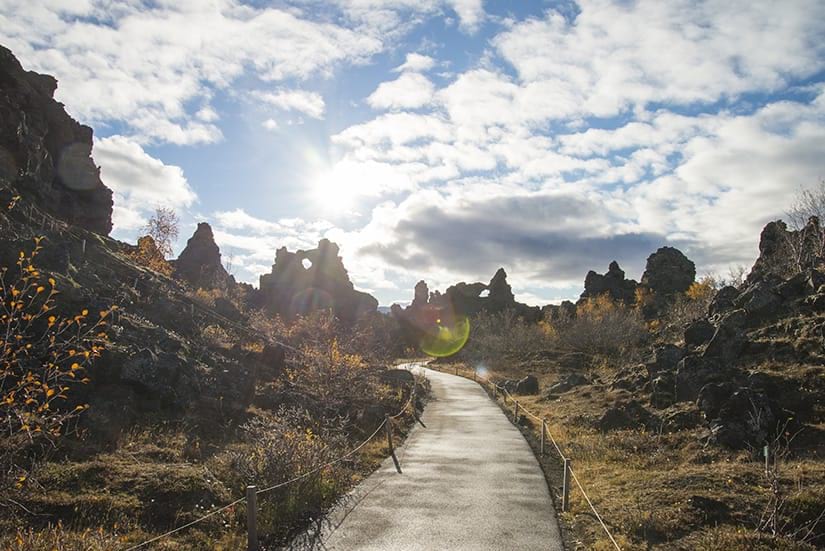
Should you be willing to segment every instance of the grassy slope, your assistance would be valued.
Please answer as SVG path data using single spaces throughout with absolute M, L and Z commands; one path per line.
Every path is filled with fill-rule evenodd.
M 572 459 L 573 469 L 622 549 L 674 549 L 715 551 L 776 549 L 803 550 L 815 548 L 788 537 L 776 537 L 755 530 L 771 499 L 771 488 L 764 474 L 764 465 L 754 453 L 732 452 L 701 444 L 703 429 L 663 431 L 659 434 L 633 429 L 602 433 L 590 426 L 615 399 L 606 388 L 587 386 L 562 394 L 557 400 L 546 400 L 539 396 L 519 396 L 519 403 L 538 416 L 547 419 L 549 429 L 567 456 Z M 782 463 L 779 470 L 782 486 L 786 489 L 788 522 L 799 524 L 805 519 L 817 518 L 825 505 L 825 465 L 820 450 L 812 449 Z M 579 491 L 571 492 L 571 510 L 560 515 L 575 549 L 614 549 Z M 562 470 L 557 452 L 551 451 L 542 461 L 557 500 L 560 492 Z M 550 363 L 541 368 L 540 380 L 542 389 L 556 382 L 559 375 Z M 528 440 L 537 448 L 540 425 L 531 419 L 522 425 Z M 494 380 L 524 376 L 520 369 L 494 371 L 488 374 Z M 703 507 L 704 497 L 724 504 L 716 509 Z M 472 378 L 472 369 L 459 363 L 460 374 Z M 438 368 L 452 373 L 455 366 L 441 364 Z M 512 412 L 512 403 L 504 409 Z M 682 404 L 687 410 L 693 406 Z
M 197 408 L 184 411 L 162 409 L 150 395 L 139 394 L 139 404 L 120 402 L 121 393 L 133 400 L 123 384 L 95 386 L 96 380 L 84 391 L 93 407 L 84 415 L 90 430 L 85 438 L 64 438 L 56 448 L 50 448 L 20 489 L 0 498 L 0 549 L 27 550 L 96 550 L 124 548 L 192 520 L 242 495 L 243 486 L 230 454 L 251 457 L 261 453 L 243 433 L 240 425 L 258 419 L 272 419 L 280 404 L 315 408 L 315 422 L 327 423 L 323 407 L 352 415 L 344 436 L 330 452 L 315 437 L 299 432 L 289 450 L 293 458 L 284 472 L 270 474 L 277 482 L 316 463 L 312 459 L 349 450 L 371 432 L 381 417 L 369 408 L 396 411 L 405 399 L 375 379 L 385 367 L 376 361 L 363 362 L 336 352 L 334 362 L 321 352 L 311 369 L 299 361 L 295 378 L 259 381 L 255 400 L 267 405 L 230 413 Z M 17 209 L 0 212 L 0 252 L 14 252 L 29 245 L 35 235 L 46 235 L 42 270 L 56 278 L 62 292 L 60 305 L 71 312 L 94 302 L 117 299 L 121 309 L 112 344 L 126 356 L 141 346 L 181 341 L 188 351 L 184 356 L 236 383 L 248 374 L 235 370 L 233 344 L 261 347 L 227 325 L 224 332 L 233 343 L 215 343 L 202 337 L 205 326 L 222 327 L 223 322 L 178 282 L 133 262 L 127 245 L 55 222 L 33 229 L 23 210 Z M 269 503 L 262 498 L 263 514 L 276 515 L 261 522 L 276 542 L 302 528 L 380 463 L 387 451 L 381 440 L 366 446 L 355 458 L 293 490 L 272 494 Z M 245 509 L 241 505 L 155 545 L 153 549 L 239 549 Z M 107 365 L 96 376 L 112 378 L 104 369 L 117 372 L 117 365 Z M 409 416 L 401 419 L 402 436 L 411 423 Z M 59 269 L 61 254 L 71 252 L 65 265 Z M 78 253 L 85 238 L 86 256 Z M 350 363 L 357 374 L 347 372 Z M 220 377 L 212 386 L 224 384 Z M 359 381 L 356 389 L 348 381 Z

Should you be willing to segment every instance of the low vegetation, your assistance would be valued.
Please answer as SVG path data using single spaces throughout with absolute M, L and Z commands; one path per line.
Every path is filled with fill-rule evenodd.
M 243 496 L 248 483 L 264 488 L 299 479 L 259 496 L 259 526 L 263 546 L 278 546 L 319 518 L 338 498 L 378 465 L 387 453 L 382 439 L 376 439 L 345 459 L 311 472 L 313 468 L 346 455 L 375 431 L 387 413 L 395 413 L 408 401 L 410 387 L 386 382 L 382 375 L 397 354 L 388 318 L 377 313 L 347 326 L 324 310 L 287 321 L 252 308 L 230 290 L 192 289 L 170 278 L 165 259 L 153 253 L 150 260 L 135 257 L 141 250 L 107 241 L 93 241 L 84 233 L 86 252 L 100 262 L 95 273 L 85 259 L 74 259 L 57 274 L 38 264 L 53 266 L 59 249 L 80 250 L 81 238 L 57 232 L 21 252 L 17 264 L 0 271 L 0 327 L 6 335 L 0 361 L 0 462 L 0 549 L 93 551 L 128 548 L 200 517 Z M 152 545 L 154 549 L 240 549 L 245 543 L 245 507 L 241 503 Z M 213 387 L 169 387 L 165 380 L 157 390 L 170 393 L 165 404 L 150 392 L 131 390 L 116 378 L 135 365 L 144 385 L 163 375 L 164 360 L 189 378 L 192 364 Z M 99 309 L 101 299 L 85 293 L 91 281 L 125 307 Z M 22 236 L 28 231 L 15 217 L 13 201 L 2 220 Z M 397 420 L 394 427 L 402 438 L 411 423 L 410 414 Z M 151 361 L 130 364 L 143 355 Z M 174 349 L 184 350 L 186 355 L 172 356 Z

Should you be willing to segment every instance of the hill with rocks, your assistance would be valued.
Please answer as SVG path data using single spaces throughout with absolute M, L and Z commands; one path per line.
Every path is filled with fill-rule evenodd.
M 696 266 L 680 251 L 666 246 L 651 254 L 639 282 L 628 278 L 615 261 L 605 274 L 588 272 L 580 300 L 543 307 L 543 322 L 535 324 L 500 316 L 490 321 L 478 318 L 468 343 L 455 360 L 470 368 L 481 367 L 537 418 L 545 418 L 552 434 L 590 487 L 591 496 L 624 549 L 816 549 L 825 542 L 825 484 L 825 246 L 825 233 L 816 216 L 793 231 L 782 220 L 767 223 L 759 239 L 759 256 L 747 276 L 738 281 L 696 280 Z M 574 517 L 566 526 L 588 549 L 605 540 L 597 522 Z M 537 444 L 539 426 L 526 417 L 521 421 L 526 435 Z M 547 462 L 547 475 L 555 485 L 561 483 L 556 457 Z M 650 512 L 640 518 L 633 507 Z
M 411 392 L 408 379 L 386 377 L 387 363 L 399 353 L 391 319 L 377 313 L 377 300 L 354 289 L 334 243 L 323 239 L 317 249 L 292 253 L 280 248 L 272 274 L 263 277 L 261 290 L 236 281 L 225 269 L 210 225 L 201 222 L 177 259 L 167 261 L 150 236 L 141 237 L 135 246 L 111 238 L 113 198 L 92 158 L 92 129 L 73 120 L 53 97 L 58 82 L 52 77 L 24 70 L 8 49 L 0 47 L 0 289 L 5 340 L 0 365 L 0 548 L 112 549 L 132 545 L 197 516 L 198 512 L 232 500 L 247 483 L 269 484 L 292 477 L 304 465 L 342 454 L 389 412 L 398 410 Z M 329 471 L 324 495 L 304 489 L 291 497 L 290 508 L 261 509 L 278 520 L 269 525 L 268 542 L 285 541 L 377 465 L 378 454 L 359 456 Z M 234 516 L 224 515 L 218 524 L 206 524 L 168 544 L 188 548 L 193 541 L 208 542 L 204 548 L 238 548 L 241 535 L 222 523 L 238 524 Z M 300 265 L 305 258 L 314 264 L 309 270 Z

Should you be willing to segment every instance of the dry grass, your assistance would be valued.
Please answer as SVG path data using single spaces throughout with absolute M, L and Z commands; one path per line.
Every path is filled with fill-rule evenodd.
M 567 457 L 572 458 L 572 467 L 592 501 L 623 550 L 661 549 L 744 550 L 770 549 L 807 550 L 815 547 L 800 541 L 808 530 L 793 531 L 825 510 L 825 463 L 814 453 L 783 461 L 779 474 L 788 501 L 782 514 L 785 524 L 783 534 L 771 535 L 756 530 L 771 499 L 771 490 L 758 454 L 747 452 L 731 452 L 701 444 L 702 429 L 657 433 L 634 429 L 603 433 L 592 427 L 592 422 L 613 399 L 608 393 L 588 386 L 571 391 L 552 401 L 536 396 L 518 396 L 519 405 L 547 421 L 550 431 Z M 575 549 L 614 549 L 578 489 L 573 487 L 570 512 L 560 514 Z M 548 442 L 548 454 L 540 460 L 552 483 L 552 491 L 557 499 L 560 494 L 561 465 L 559 456 Z M 529 418 L 523 431 L 536 449 L 540 424 Z M 557 374 L 547 373 L 540 377 L 542 388 L 556 381 Z M 491 373 L 492 378 L 514 378 L 519 372 Z M 472 378 L 472 369 L 461 365 L 458 374 Z M 456 365 L 430 366 L 454 374 Z M 824 518 L 813 532 L 821 535 L 825 526 Z M 511 401 L 504 410 L 512 411 Z M 703 503 L 716 504 L 711 507 L 703 507 Z

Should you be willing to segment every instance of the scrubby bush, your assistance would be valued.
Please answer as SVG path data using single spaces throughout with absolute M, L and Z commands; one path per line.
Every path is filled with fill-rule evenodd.
M 654 320 L 653 326 L 665 340 L 672 340 L 681 336 L 686 326 L 707 314 L 709 306 L 719 286 L 718 281 L 709 275 L 692 284 L 686 291 L 675 296 L 663 311 L 659 319 Z
M 137 263 L 148 268 L 165 275 L 171 276 L 173 272 L 171 264 L 165 260 L 164 256 L 156 245 L 152 237 L 147 235 L 139 238 L 135 250 L 131 252 L 129 256 Z
M 276 539 L 282 536 L 296 520 L 316 517 L 350 486 L 351 472 L 339 465 L 326 467 L 311 473 L 313 468 L 327 464 L 348 452 L 350 447 L 343 424 L 340 420 L 320 420 L 297 408 L 282 408 L 273 414 L 255 418 L 242 427 L 244 444 L 226 452 L 215 461 L 217 472 L 230 487 L 241 489 L 253 483 L 261 490 L 289 481 L 293 482 L 263 494 L 259 497 L 258 518 L 260 531 Z
M 639 309 L 627 306 L 620 302 L 615 301 L 605 294 L 598 297 L 586 299 L 578 305 L 575 317 L 557 320 L 552 323 L 553 339 L 555 346 L 564 350 L 588 354 L 592 356 L 599 355 L 616 358 L 627 355 L 638 349 L 648 334 L 644 320 Z
M 72 316 L 64 316 L 58 310 L 57 299 L 59 294 L 55 280 L 41 273 L 34 262 L 42 247 L 42 238 L 36 238 L 32 252 L 21 251 L 15 268 L 0 268 L 0 331 L 4 336 L 0 360 L 0 459 L 3 463 L 0 475 L 0 490 L 9 487 L 11 476 L 16 476 L 18 487 L 25 483 L 27 466 L 15 462 L 22 447 L 52 440 L 62 435 L 76 416 L 89 406 L 81 404 L 72 406 L 70 400 L 71 387 L 89 382 L 86 372 L 91 363 L 98 358 L 108 341 L 105 329 L 110 310 L 91 313 L 86 309 Z
M 470 338 L 461 353 L 462 358 L 474 363 L 479 362 L 492 362 L 504 360 L 517 361 L 524 361 L 532 358 L 552 346 L 551 337 L 553 333 L 549 325 L 530 323 L 518 316 L 511 310 L 506 310 L 500 313 L 492 314 L 481 312 L 470 321 Z
M 323 348 L 333 341 L 337 343 L 338 349 L 347 353 L 356 354 L 372 362 L 389 362 L 403 353 L 403 345 L 398 324 L 393 318 L 377 313 L 361 317 L 351 326 L 343 324 L 328 310 L 317 310 L 288 322 L 279 316 L 271 316 L 262 311 L 252 312 L 248 317 L 250 327 L 270 341 L 279 342 L 296 349 L 307 348 Z
M 233 339 L 225 329 L 219 325 L 214 324 L 204 327 L 201 331 L 201 336 L 208 346 L 216 348 L 222 348 L 227 349 L 232 347 Z

